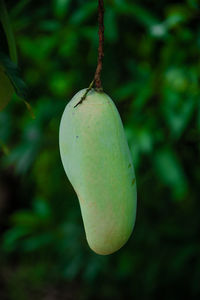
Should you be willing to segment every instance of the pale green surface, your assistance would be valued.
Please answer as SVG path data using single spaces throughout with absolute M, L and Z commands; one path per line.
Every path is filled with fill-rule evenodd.
M 136 185 L 134 171 L 122 123 L 118 112 L 112 100 L 104 93 L 98 93 L 93 90 L 89 92 L 86 99 L 79 106 L 74 107 L 80 100 L 85 90 L 80 90 L 67 105 L 62 117 L 60 127 L 60 150 L 62 161 L 65 171 L 77 194 L 79 199 L 87 240 L 91 248 L 96 252 L 100 254 L 109 254 L 114 252 L 124 245 L 131 233 L 135 222 L 136 210 Z

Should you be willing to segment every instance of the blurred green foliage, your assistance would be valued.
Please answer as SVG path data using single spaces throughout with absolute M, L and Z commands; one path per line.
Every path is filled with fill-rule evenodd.
M 199 190 L 200 174 L 200 119 L 199 58 L 200 46 L 199 5 L 198 0 L 173 1 L 169 0 L 155 1 L 105 0 L 105 55 L 102 78 L 104 89 L 114 100 L 123 120 L 136 171 L 138 191 L 138 211 L 135 229 L 128 243 L 118 252 L 110 256 L 98 256 L 89 250 L 85 237 L 77 198 L 65 175 L 60 158 L 58 144 L 58 132 L 60 119 L 65 106 L 76 92 L 88 86 L 93 77 L 96 65 L 98 44 L 97 25 L 97 1 L 69 0 L 56 0 L 35 2 L 28 0 L 7 1 L 8 8 L 15 34 L 21 71 L 29 89 L 28 100 L 34 109 L 35 119 L 31 118 L 30 114 L 16 96 L 0 114 L 0 212 L 1 236 L 0 259 L 0 296 L 1 300 L 64 299 L 180 299 L 199 299 L 200 293 Z

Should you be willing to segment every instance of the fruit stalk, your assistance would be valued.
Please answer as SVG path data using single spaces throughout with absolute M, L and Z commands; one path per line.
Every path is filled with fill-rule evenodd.
M 101 77 L 101 73 L 103 60 L 104 52 L 103 48 L 104 42 L 104 5 L 103 0 L 98 0 L 98 18 L 99 30 L 98 35 L 99 33 L 99 40 L 98 55 L 98 59 L 97 66 L 94 78 L 94 80 L 97 92 L 98 91 L 102 91 Z
M 93 87 L 95 83 L 96 88 L 94 89 L 98 92 L 103 92 L 103 90 L 101 80 L 101 75 L 103 60 L 104 52 L 103 48 L 104 44 L 104 4 L 103 0 L 98 0 L 98 21 L 99 29 L 98 33 L 99 37 L 98 56 L 97 65 L 93 81 L 91 82 L 89 86 L 86 90 L 80 101 L 75 105 L 75 107 L 82 103 L 85 99 L 89 91 L 93 88 Z

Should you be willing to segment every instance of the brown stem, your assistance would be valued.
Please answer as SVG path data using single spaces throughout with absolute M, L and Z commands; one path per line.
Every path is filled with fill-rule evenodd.
M 94 77 L 94 81 L 96 88 L 98 91 L 102 91 L 101 77 L 101 73 L 103 60 L 104 52 L 103 48 L 104 42 L 104 5 L 103 0 L 98 0 L 98 18 L 99 30 L 98 35 L 99 33 L 99 40 L 98 55 L 98 59 L 96 71 Z
M 84 101 L 88 93 L 92 88 L 94 84 L 94 79 L 90 84 L 89 86 L 86 90 L 84 94 L 81 98 L 81 99 L 74 107 L 74 108 L 80 104 Z
M 103 59 L 104 53 L 103 49 L 104 41 L 104 1 L 102 0 L 98 0 L 98 16 L 99 32 L 98 30 L 99 38 L 98 57 L 97 66 L 94 77 L 93 81 L 91 82 L 89 86 L 86 90 L 84 94 L 81 98 L 79 102 L 74 106 L 74 108 L 76 107 L 84 101 L 89 91 L 93 88 L 93 87 L 95 83 L 96 89 L 99 92 L 103 91 L 103 90 L 101 82 L 101 74 Z

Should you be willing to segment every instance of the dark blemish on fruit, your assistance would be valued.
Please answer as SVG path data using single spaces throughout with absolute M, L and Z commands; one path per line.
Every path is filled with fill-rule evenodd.
M 76 136 L 77 139 L 79 136 Z
M 132 181 L 132 185 L 134 185 L 135 181 L 135 177 Z
M 128 168 L 132 167 L 131 166 L 131 163 L 129 163 Z

